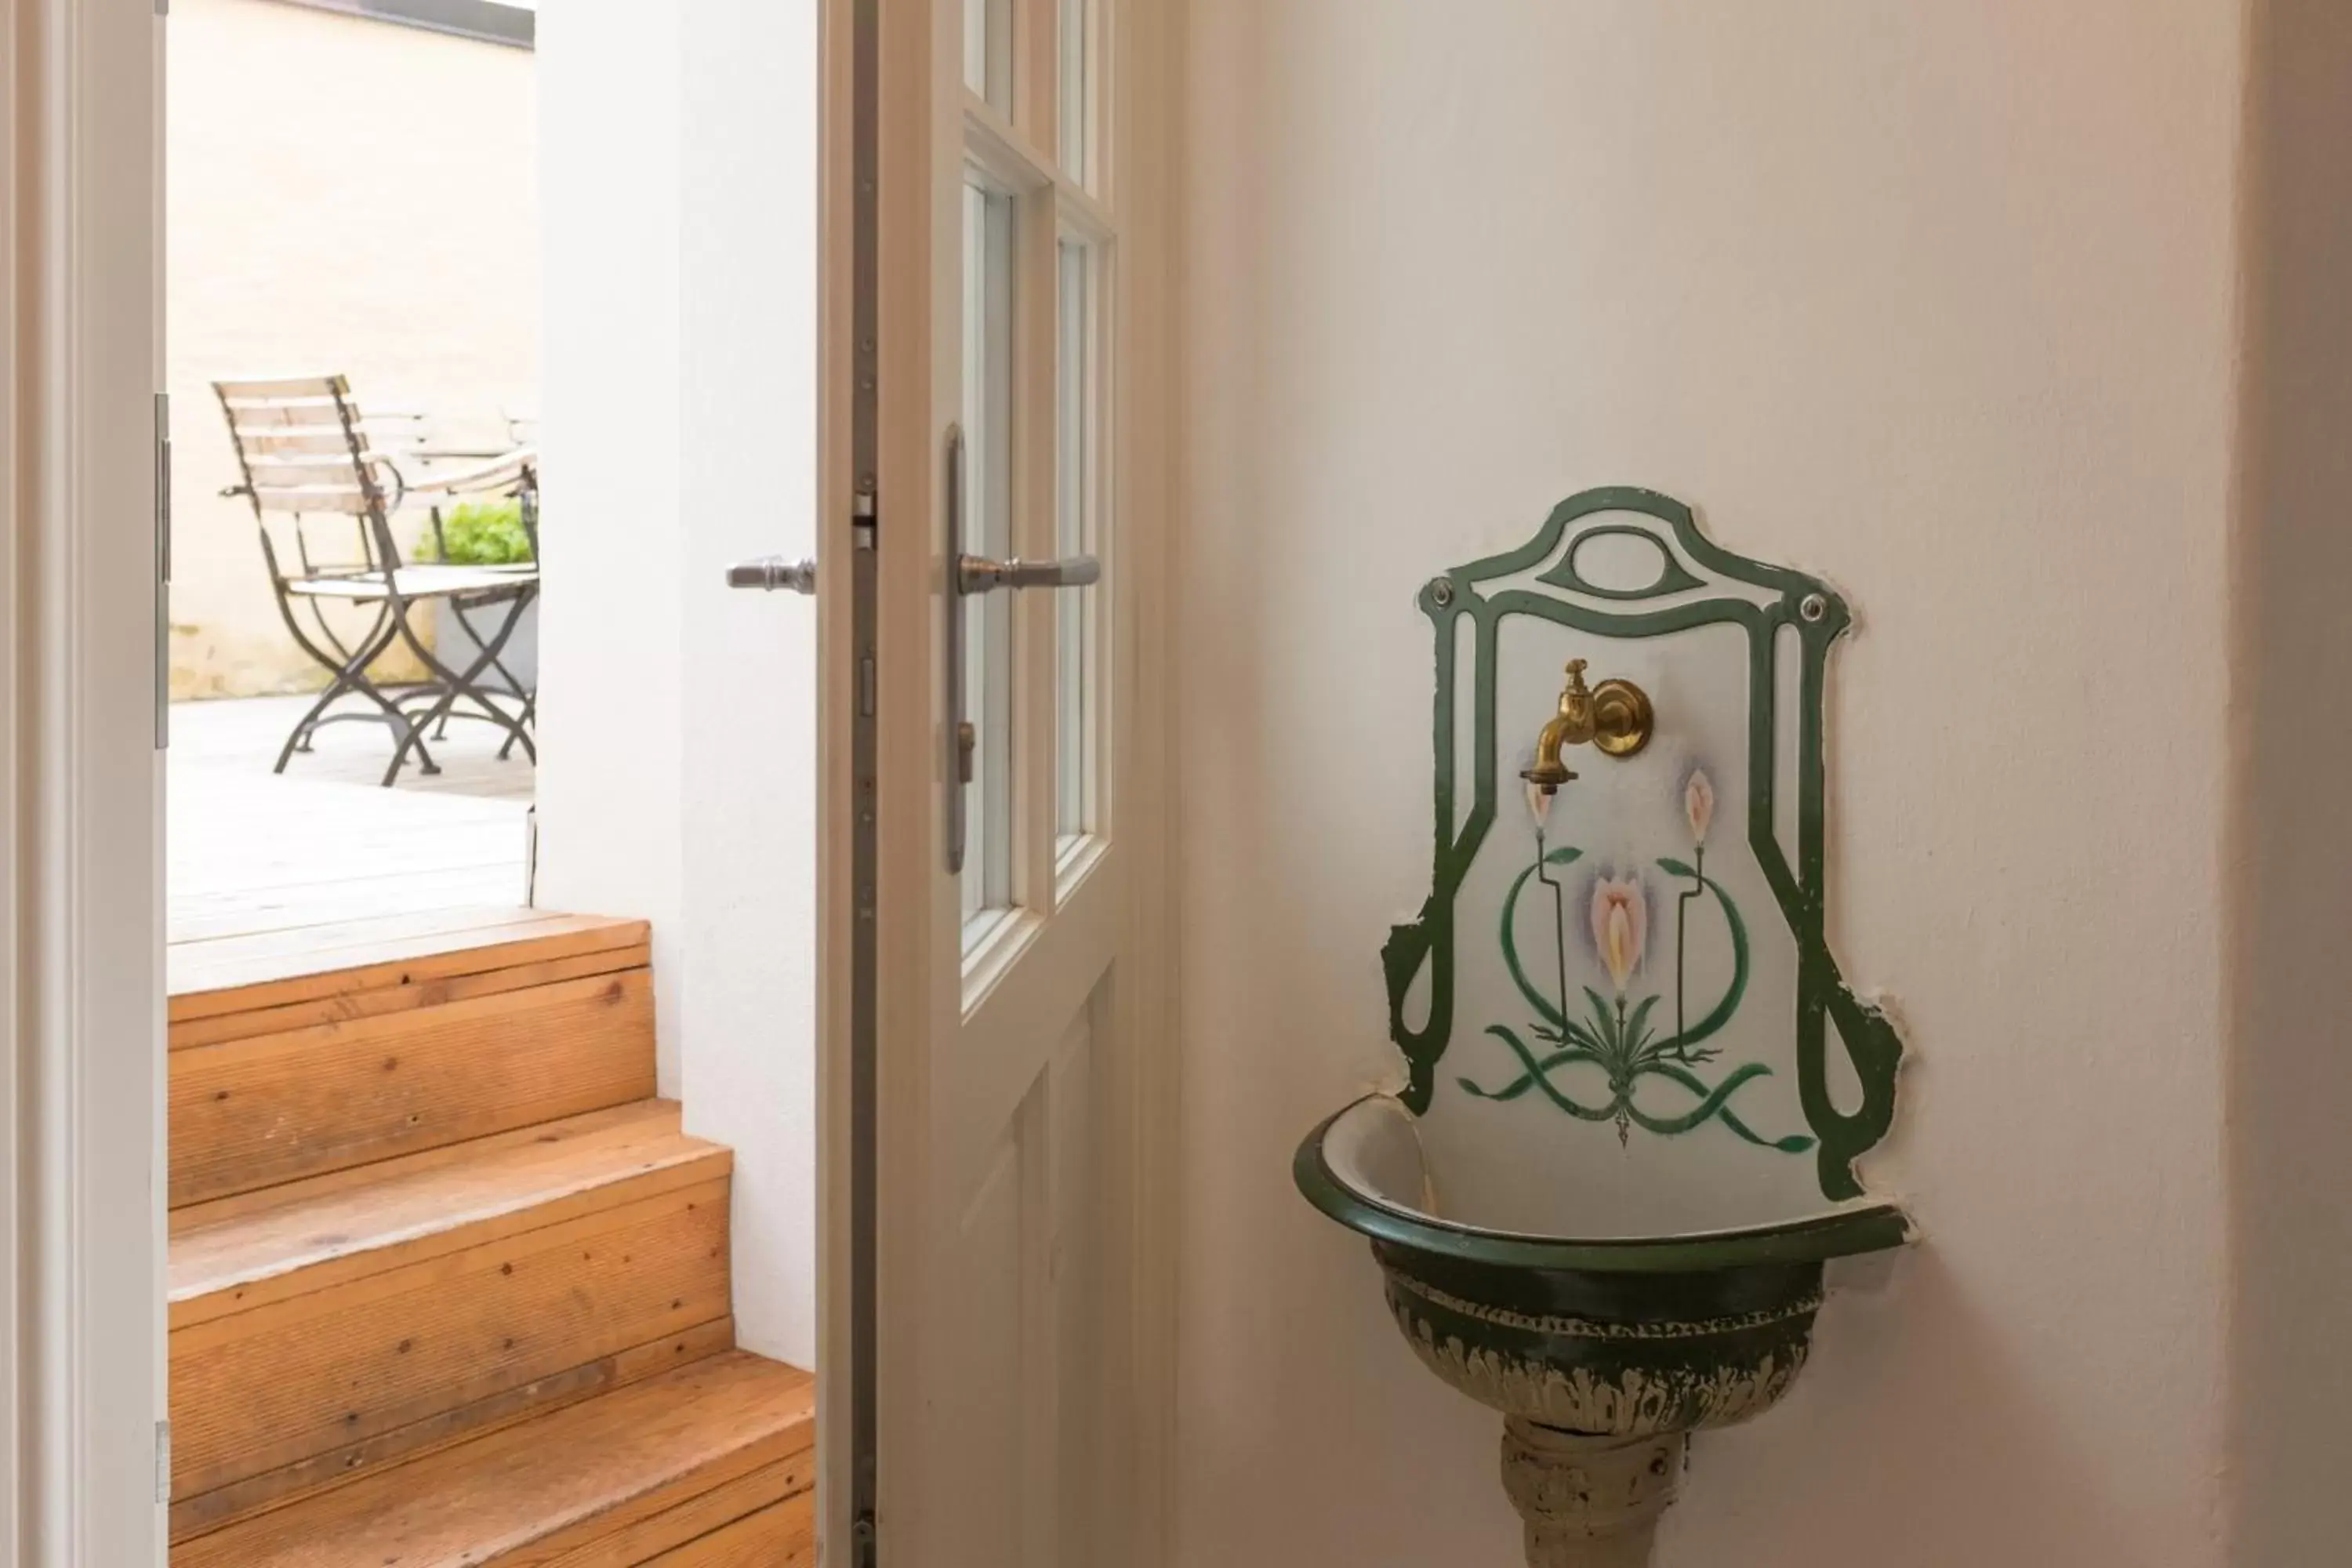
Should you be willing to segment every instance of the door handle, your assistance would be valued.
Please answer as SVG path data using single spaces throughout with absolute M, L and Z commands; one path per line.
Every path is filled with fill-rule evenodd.
M 966 451 L 964 433 L 958 423 L 950 423 L 946 433 L 946 510 L 947 554 L 958 566 L 947 597 L 947 634 L 945 639 L 945 696 L 948 710 L 943 731 L 945 752 L 947 867 L 950 875 L 961 875 L 966 858 L 968 829 L 965 789 L 972 778 L 976 733 L 965 712 L 965 595 L 964 564 L 971 559 L 961 552 L 965 521 Z
M 1004 589 L 1080 587 L 1097 584 L 1101 576 L 1097 558 L 1083 554 L 1060 559 L 1032 562 L 1015 558 L 1001 562 L 968 554 L 960 556 L 958 591 L 964 595 Z
M 732 588 L 773 591 L 787 590 L 805 596 L 815 594 L 817 565 L 813 559 L 792 560 L 782 556 L 766 556 L 730 564 L 726 573 L 728 585 Z
M 946 434 L 946 518 L 949 556 L 957 565 L 948 600 L 948 625 L 945 643 L 947 719 L 943 731 L 947 754 L 944 770 L 947 790 L 947 863 L 950 874 L 960 874 L 965 862 L 968 830 L 965 788 L 972 780 L 977 734 L 965 711 L 965 598 L 1000 589 L 1084 587 L 1100 581 L 1099 560 L 1089 554 L 1033 562 L 1013 558 L 1002 561 L 963 553 L 962 542 L 967 522 L 967 444 L 961 425 L 950 424 Z

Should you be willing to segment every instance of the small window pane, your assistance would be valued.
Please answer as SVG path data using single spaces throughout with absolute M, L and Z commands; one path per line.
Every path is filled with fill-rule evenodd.
M 1013 202 L 968 184 L 964 189 L 962 424 L 965 437 L 964 552 L 1000 558 L 1011 553 Z M 1013 805 L 1012 688 L 1013 678 L 1012 595 L 999 592 L 965 598 L 964 710 L 976 733 L 971 783 L 967 787 L 966 857 L 961 881 L 966 950 L 983 937 L 1011 903 Z
M 1083 185 L 1091 184 L 1090 146 L 1092 140 L 1094 103 L 1094 39 L 1092 28 L 1094 0 L 1059 0 L 1058 54 L 1058 156 L 1065 172 Z
M 1013 16 L 1015 0 L 963 0 L 963 74 L 966 86 L 1008 117 L 1013 113 Z
M 1064 241 L 1059 255 L 1057 345 L 1056 476 L 1056 552 L 1063 556 L 1097 552 L 1096 479 L 1099 396 L 1096 366 L 1095 278 L 1092 253 L 1083 245 Z M 1056 828 L 1063 847 L 1095 826 L 1097 665 L 1098 588 L 1064 589 L 1056 595 Z

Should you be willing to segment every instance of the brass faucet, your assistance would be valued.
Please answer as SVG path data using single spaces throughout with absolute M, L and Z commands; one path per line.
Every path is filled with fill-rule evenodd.
M 1622 758 L 1637 753 L 1650 740 L 1655 718 L 1649 697 L 1632 682 L 1620 679 L 1606 679 L 1597 688 L 1587 688 L 1583 674 L 1588 661 L 1575 658 L 1565 664 L 1566 679 L 1555 716 L 1544 724 L 1538 738 L 1535 762 L 1519 775 L 1548 796 L 1578 776 L 1561 760 L 1564 746 L 1589 743 L 1606 755 Z

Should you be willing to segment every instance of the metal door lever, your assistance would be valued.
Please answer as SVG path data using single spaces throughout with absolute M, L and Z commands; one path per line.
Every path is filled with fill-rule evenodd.
M 727 583 L 730 588 L 772 591 L 788 590 L 806 596 L 816 593 L 816 563 L 811 559 L 791 560 L 782 556 L 767 556 L 731 564 L 727 568 Z
M 960 874 L 964 865 L 968 828 L 965 789 L 973 780 L 977 731 L 965 714 L 966 597 L 1000 589 L 1083 587 L 1098 583 L 1101 574 L 1098 560 L 1090 554 L 1033 562 L 1013 558 L 1002 561 L 964 553 L 961 547 L 967 524 L 966 441 L 960 425 L 951 424 L 947 430 L 946 496 L 948 555 L 956 564 L 948 606 L 947 636 L 944 640 L 946 700 L 947 858 L 949 872 Z
M 1016 558 L 1000 561 L 966 554 L 959 557 L 959 591 L 967 595 L 1003 588 L 1058 588 L 1093 585 L 1100 580 L 1100 565 L 1093 555 L 1077 555 L 1056 560 L 1025 561 Z

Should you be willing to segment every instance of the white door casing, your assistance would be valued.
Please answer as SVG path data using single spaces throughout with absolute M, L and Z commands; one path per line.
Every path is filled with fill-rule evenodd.
M 1171 961 L 1166 944 L 1159 583 L 1165 322 L 1151 316 L 1160 289 L 1159 63 L 1138 71 L 1139 48 L 1167 26 L 1161 5 L 1134 0 L 936 0 L 873 9 L 876 107 L 875 771 L 878 1562 L 980 1568 L 1151 1563 L 1163 1556 L 1173 1238 L 1164 1156 L 1172 1145 Z M 860 0 L 835 0 L 826 12 L 820 635 L 824 918 L 820 951 L 824 1259 L 820 1417 L 826 1562 L 852 1563 L 850 1079 L 856 1037 L 850 935 L 861 917 L 849 865 L 859 800 L 848 761 L 862 679 L 850 620 L 856 550 L 853 88 Z M 971 717 L 978 725 L 969 870 L 949 869 L 950 429 L 971 439 L 965 551 L 1036 560 L 1090 547 L 1105 568 L 1099 587 L 968 596 Z
M 158 731 L 154 395 L 162 372 L 160 189 L 161 17 L 148 5 L 0 0 L 0 1566 L 46 1568 L 163 1563 L 163 1343 L 162 782 Z

